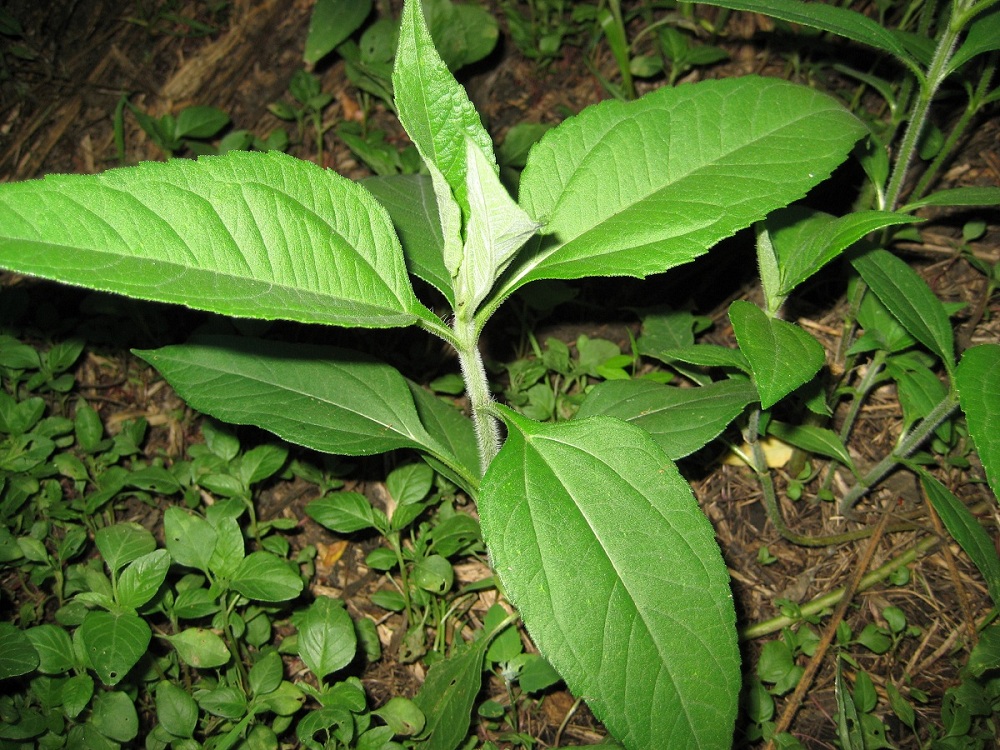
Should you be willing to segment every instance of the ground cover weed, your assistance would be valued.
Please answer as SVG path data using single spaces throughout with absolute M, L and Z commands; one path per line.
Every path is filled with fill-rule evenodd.
M 847 221 L 813 216 L 830 238 L 809 251 L 804 268 L 784 255 L 777 224 L 761 232 L 759 255 L 767 305 L 736 302 L 729 311 L 740 349 L 703 346 L 689 340 L 659 352 L 689 374 L 706 365 L 727 376 L 682 389 L 639 378 L 612 379 L 592 390 L 573 419 L 543 424 L 495 402 L 477 344 L 483 328 L 504 301 L 533 281 L 619 275 L 642 277 L 694 260 L 719 240 L 798 199 L 833 170 L 866 132 L 859 121 L 826 95 L 784 82 L 752 77 L 659 90 L 635 102 L 599 104 L 549 131 L 528 155 L 516 203 L 502 187 L 490 137 L 434 46 L 419 3 L 406 2 L 394 60 L 394 104 L 429 174 L 387 176 L 357 184 L 281 154 L 240 154 L 4 186 L 0 198 L 11 218 L 0 241 L 0 261 L 12 270 L 237 316 L 367 328 L 417 326 L 452 346 L 460 362 L 471 419 L 379 360 L 346 349 L 230 336 L 201 336 L 185 344 L 141 352 L 191 405 L 226 422 L 259 425 L 292 442 L 334 454 L 367 455 L 402 448 L 416 450 L 432 470 L 477 500 L 482 533 L 498 581 L 547 660 L 628 748 L 728 745 L 731 739 L 740 687 L 739 652 L 726 570 L 707 521 L 672 462 L 705 446 L 750 406 L 750 445 L 774 423 L 764 412 L 812 380 L 822 365 L 822 347 L 804 331 L 776 315 L 795 286 L 867 233 L 911 219 L 879 208 Z M 249 668 L 234 653 L 251 606 L 277 604 L 297 597 L 302 578 L 273 550 L 247 551 L 235 520 L 248 511 L 239 486 L 227 480 L 233 499 L 198 514 L 172 509 L 166 548 L 112 559 L 87 613 L 133 624 L 139 597 L 120 601 L 113 581 L 147 555 L 170 560 L 204 579 L 191 585 L 217 599 L 234 668 L 202 680 L 225 745 L 250 732 L 285 731 L 291 723 L 258 729 L 257 714 L 294 715 L 307 691 L 275 678 L 274 659 L 256 644 Z M 415 736 L 416 746 L 454 748 L 463 742 L 486 660 L 511 620 L 505 616 L 475 640 L 452 642 L 447 659 L 434 663 L 416 700 L 425 724 L 379 737 Z M 426 468 L 423 477 L 400 482 L 394 514 L 382 518 L 356 498 L 334 508 L 375 528 L 386 538 L 404 609 L 411 619 L 438 616 L 416 597 L 446 590 L 448 557 L 408 519 L 410 506 L 426 510 L 430 489 L 402 502 L 408 486 L 426 487 Z M 892 319 L 946 365 L 955 363 L 939 316 L 925 321 L 925 294 L 910 306 L 890 300 L 912 278 L 878 255 L 854 261 Z M 301 741 L 351 746 L 365 708 L 349 682 L 331 698 L 321 684 L 313 696 L 323 707 L 297 724 Z M 962 400 L 988 472 L 993 472 L 995 447 L 976 420 L 994 420 L 997 403 L 980 387 L 995 355 L 987 346 L 983 361 L 960 365 L 979 401 Z M 436 288 L 451 310 L 444 320 L 416 298 L 408 272 Z M 786 432 L 806 450 L 844 457 L 825 432 Z M 321 681 L 339 669 L 322 648 L 309 666 Z M 912 428 L 928 435 L 942 425 L 930 409 Z M 615 353 L 589 363 L 629 374 Z M 234 477 L 248 484 L 255 470 L 242 462 Z M 332 608 L 309 621 L 342 622 Z M 396 534 L 411 533 L 408 560 Z M 785 360 L 803 363 L 797 370 L 774 367 Z M 119 680 L 130 665 L 114 663 Z M 190 545 L 195 535 L 215 544 Z

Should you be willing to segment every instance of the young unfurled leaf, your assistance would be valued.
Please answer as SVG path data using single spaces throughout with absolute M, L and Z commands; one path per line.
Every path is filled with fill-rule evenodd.
M 5 219 L 0 232 L 0 265 L 19 272 L 148 300 L 176 303 L 233 316 L 369 327 L 407 326 L 416 321 L 419 307 L 407 276 L 402 251 L 387 212 L 365 189 L 333 172 L 277 152 L 233 153 L 218 157 L 143 164 L 98 175 L 50 176 L 42 180 L 5 185 L 0 200 Z
M 435 48 L 419 0 L 406 0 L 402 13 L 399 40 L 393 72 L 395 99 L 400 121 L 426 163 L 437 171 L 461 210 L 461 217 L 467 220 L 470 212 L 466 181 L 467 165 L 466 138 L 471 139 L 493 169 L 497 170 L 491 138 L 483 127 L 478 114 L 468 96 L 453 76 Z M 445 194 L 443 185 L 434 184 L 440 212 Z M 453 273 L 459 264 L 445 255 L 446 264 Z
M 471 213 L 469 218 L 461 263 L 455 271 L 455 290 L 457 305 L 471 314 L 488 294 L 504 269 L 509 265 L 515 254 L 540 225 L 529 217 L 510 197 L 497 174 L 495 164 L 487 160 L 478 146 L 470 138 L 466 138 L 467 194 Z
M 485 475 L 479 505 L 482 529 L 499 578 L 541 652 L 622 743 L 635 748 L 724 747 L 730 744 L 740 686 L 739 659 L 727 572 L 710 525 L 671 461 L 644 431 L 619 420 L 602 416 L 553 424 L 538 424 L 502 408 L 509 430 L 507 441 Z

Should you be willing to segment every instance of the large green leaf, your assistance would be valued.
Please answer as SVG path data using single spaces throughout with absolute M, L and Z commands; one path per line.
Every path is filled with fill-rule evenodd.
M 743 410 L 750 403 L 759 399 L 756 390 L 748 380 L 726 380 L 695 388 L 681 388 L 664 385 L 646 380 L 603 381 L 588 393 L 575 418 L 582 419 L 601 414 L 625 420 L 647 430 L 668 457 L 676 460 L 699 450 L 722 432 Z
M 762 408 L 768 409 L 787 395 L 813 378 L 822 366 L 825 359 L 825 352 L 821 344 L 805 331 L 792 323 L 768 317 L 762 310 L 752 303 L 742 300 L 736 300 L 730 305 L 729 315 L 737 341 L 753 372 L 754 383 L 759 393 Z
M 994 494 L 1000 499 L 1000 344 L 985 344 L 968 349 L 964 354 L 956 372 L 956 384 L 962 409 L 965 413 L 970 434 L 975 444 Z
M 287 562 L 272 553 L 264 551 L 255 551 L 244 558 L 239 564 L 230 582 L 231 587 L 247 598 L 267 602 L 279 602 L 293 599 L 302 591 L 303 581 Z
M 293 443 L 324 452 L 348 455 L 368 455 L 400 448 L 417 448 L 447 454 L 427 433 L 419 420 L 407 382 L 393 367 L 361 354 L 335 347 L 290 344 L 239 337 L 213 336 L 194 339 L 187 344 L 135 352 L 162 373 L 180 396 L 197 409 L 230 423 L 257 425 Z
M 39 665 L 40 659 L 29 639 L 21 629 L 3 620 L 0 624 L 0 681 L 22 675 L 32 671 Z
M 419 306 L 410 285 L 400 245 L 387 212 L 365 189 L 333 172 L 277 152 L 257 153 L 233 152 L 224 156 L 146 164 L 95 175 L 50 176 L 44 179 L 0 187 L 0 211 L 5 216 L 0 232 L 0 265 L 19 272 L 149 300 L 177 303 L 234 316 L 368 327 L 406 326 L 415 322 Z
M 856 11 L 821 2 L 804 2 L 800 0 L 703 0 L 703 4 L 719 6 L 754 13 L 766 14 L 785 21 L 823 30 L 892 54 L 919 75 L 919 67 L 898 38 L 890 31 L 874 20 Z
M 896 317 L 909 333 L 940 358 L 949 371 L 954 367 L 954 344 L 952 328 L 945 307 L 916 271 L 901 259 L 884 249 L 875 248 L 851 260 L 853 266 L 887 309 Z
M 608 101 L 590 108 L 549 131 L 532 150 L 520 182 L 520 203 L 548 235 L 534 250 L 522 250 L 501 293 L 506 294 L 534 279 L 614 275 L 646 276 L 685 263 L 706 252 L 716 242 L 798 198 L 831 173 L 865 131 L 861 123 L 830 96 L 779 80 L 750 77 L 662 88 L 633 102 Z
M 643 429 L 605 416 L 541 425 L 500 407 L 509 429 L 507 441 L 484 476 L 479 506 L 483 535 L 505 592 L 520 611 L 528 629 L 542 653 L 618 739 L 631 749 L 719 748 L 731 745 L 740 681 L 735 619 L 727 572 L 710 525 L 671 461 Z

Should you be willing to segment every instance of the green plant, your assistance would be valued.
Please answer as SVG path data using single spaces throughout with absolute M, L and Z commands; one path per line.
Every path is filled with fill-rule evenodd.
M 434 46 L 418 2 L 405 4 L 393 75 L 396 107 L 429 172 L 354 183 L 282 154 L 239 154 L 4 186 L 0 199 L 8 212 L 0 258 L 11 269 L 239 316 L 374 328 L 417 326 L 452 346 L 461 364 L 471 420 L 379 360 L 346 349 L 224 336 L 201 336 L 185 344 L 141 352 L 192 406 L 228 422 L 257 424 L 293 442 L 331 453 L 359 455 L 415 448 L 436 471 L 475 498 L 497 579 L 546 658 L 628 747 L 722 746 L 730 742 L 740 681 L 735 619 L 726 572 L 709 524 L 670 459 L 689 454 L 712 439 L 751 402 L 768 408 L 810 377 L 769 369 L 789 345 L 813 362 L 815 347 L 748 302 L 732 308 L 742 352 L 710 353 L 734 371 L 731 378 L 694 389 L 676 389 L 643 379 L 606 381 L 600 409 L 587 399 L 575 419 L 543 425 L 493 401 L 477 344 L 483 327 L 505 300 L 532 281 L 614 275 L 646 276 L 690 261 L 730 234 L 801 196 L 830 173 L 864 131 L 859 122 L 828 96 L 784 82 L 753 77 L 660 90 L 630 104 L 608 101 L 550 130 L 530 152 L 515 203 L 500 184 L 491 139 Z M 469 715 L 493 631 L 432 666 L 417 702 L 428 720 L 422 734 L 436 747 L 454 748 L 464 739 Z M 451 307 L 447 324 L 415 298 L 407 270 L 438 289 Z M 630 416 L 648 432 L 608 413 L 653 398 L 657 408 Z M 711 414 L 691 426 L 685 414 Z M 184 522 L 212 529 L 209 519 Z
M 208 141 L 215 137 L 231 123 L 228 114 L 215 107 L 200 105 L 186 107 L 176 115 L 166 114 L 159 118 L 150 116 L 123 97 L 122 101 L 133 114 L 141 127 L 167 158 L 172 158 L 179 151 L 186 149 L 197 155 L 220 153 Z

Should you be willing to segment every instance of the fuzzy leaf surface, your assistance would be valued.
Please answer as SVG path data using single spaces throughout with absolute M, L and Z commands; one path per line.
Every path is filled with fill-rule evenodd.
M 966 416 L 969 430 L 986 472 L 989 483 L 996 496 L 1000 499 L 1000 345 L 984 344 L 966 350 L 956 371 L 956 382 L 961 407 Z
M 768 317 L 762 310 L 752 303 L 742 300 L 735 300 L 730 307 L 729 314 L 737 341 L 753 372 L 753 379 L 759 393 L 762 408 L 769 408 L 790 393 L 813 378 L 825 361 L 825 352 L 821 344 L 805 331 L 794 324 Z
M 257 425 L 290 442 L 324 452 L 346 455 L 369 455 L 404 447 L 423 449 L 437 445 L 422 426 L 405 380 L 393 367 L 356 352 L 334 347 L 293 344 L 239 337 L 215 336 L 194 339 L 186 344 L 136 353 L 158 369 L 175 389 L 193 407 L 228 423 Z
M 831 97 L 786 82 L 750 76 L 657 90 L 633 102 L 608 101 L 591 107 L 548 132 L 532 150 L 521 178 L 519 201 L 530 216 L 543 223 L 544 241 L 515 258 L 503 295 L 534 279 L 616 275 L 643 276 L 667 270 L 700 256 L 720 240 L 798 198 L 830 174 L 865 131 L 860 122 Z
M 400 121 L 426 163 L 439 172 L 461 210 L 461 217 L 468 217 L 466 138 L 471 139 L 488 161 L 497 169 L 492 142 L 467 94 L 451 73 L 434 46 L 419 0 L 406 0 L 402 13 L 399 40 L 393 73 L 395 101 Z M 443 205 L 443 186 L 435 183 L 434 187 L 440 211 Z M 446 254 L 445 263 L 452 272 L 458 267 L 457 258 L 449 259 Z M 448 227 L 449 221 L 442 221 Z
M 726 380 L 695 388 L 681 388 L 664 385 L 646 380 L 618 380 L 599 383 L 586 397 L 575 417 L 581 419 L 600 414 L 618 418 L 639 426 L 649 433 L 669 458 L 676 460 L 697 451 L 719 435 L 743 410 L 748 404 L 757 400 L 757 391 L 747 380 Z
M 508 428 L 508 439 L 484 476 L 479 505 L 482 530 L 498 576 L 541 652 L 617 738 L 631 749 L 728 747 L 731 742 L 740 683 L 735 617 L 726 569 L 709 523 L 671 461 L 643 429 L 605 416 L 541 425 L 500 407 Z
M 0 265 L 18 272 L 147 300 L 175 303 L 232 316 L 366 327 L 406 326 L 414 323 L 419 307 L 408 278 L 402 251 L 387 212 L 365 189 L 333 172 L 277 152 L 257 153 L 234 152 L 218 157 L 145 164 L 94 175 L 60 175 L 1 187 L 0 208 L 5 217 L 0 234 Z

